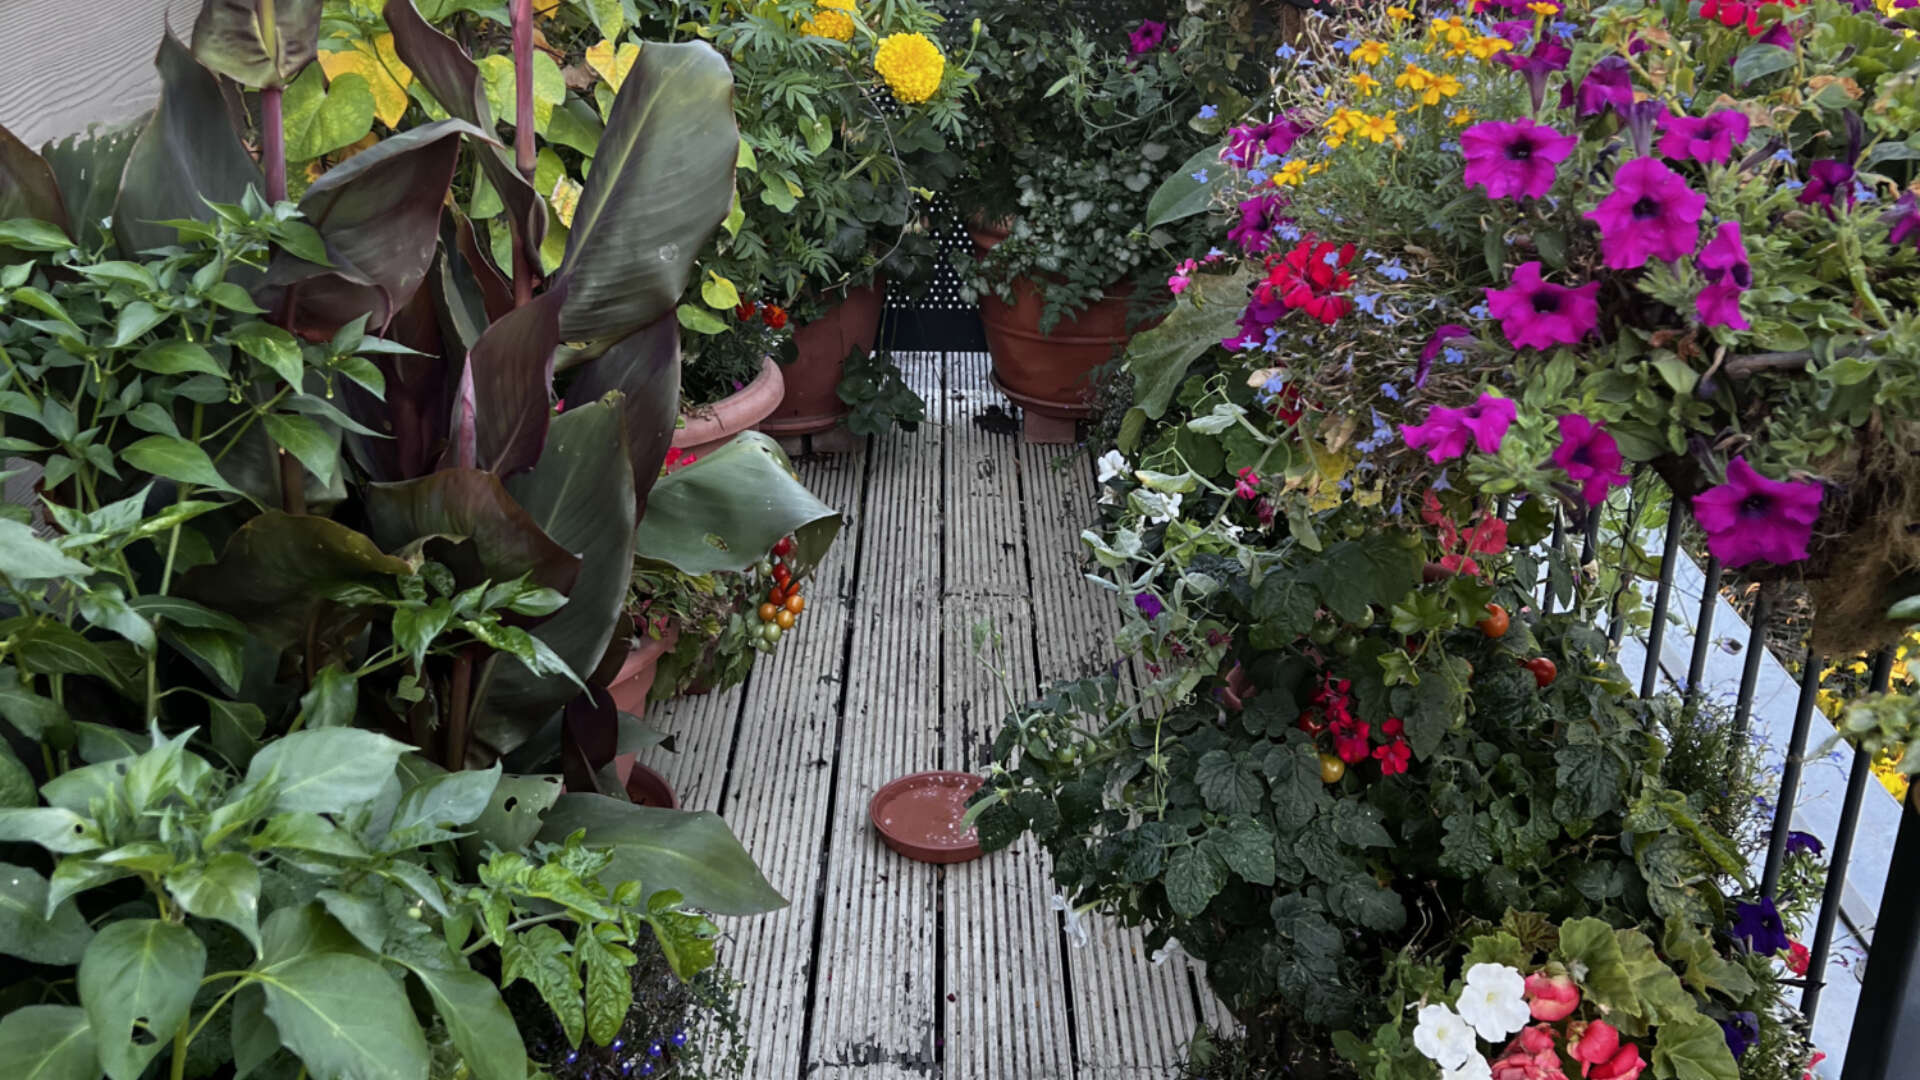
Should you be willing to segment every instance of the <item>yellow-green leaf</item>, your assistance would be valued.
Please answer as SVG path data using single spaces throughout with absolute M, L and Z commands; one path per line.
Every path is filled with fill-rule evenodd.
M 320 71 L 310 67 L 285 88 L 283 109 L 286 157 L 292 161 L 309 161 L 352 144 L 370 132 L 375 114 L 375 102 L 364 78 L 356 74 L 344 74 L 329 87 L 324 85 Z
M 621 0 L 586 0 L 586 5 L 596 26 L 606 39 L 615 39 L 627 28 L 627 17 Z
M 393 34 L 385 33 L 368 40 L 355 38 L 343 50 L 319 53 L 318 60 L 329 80 L 334 80 L 347 73 L 359 74 L 366 79 L 375 104 L 377 119 L 390 128 L 397 127 L 409 103 L 407 88 L 413 81 L 412 71 L 396 56 Z
M 741 169 L 752 171 L 757 171 L 757 157 L 755 151 L 746 139 L 742 138 L 739 144 L 736 166 Z
M 738 307 L 740 303 L 740 298 L 734 283 L 714 271 L 709 271 L 709 279 L 702 284 L 702 298 L 708 306 L 718 310 L 725 310 Z
M 727 217 L 723 220 L 722 225 L 729 237 L 737 237 L 746 216 L 740 200 L 738 191 L 734 190 L 732 207 Z
M 690 304 L 681 304 L 676 310 L 677 319 L 681 326 L 696 333 L 707 335 L 714 335 L 726 332 L 726 324 L 712 313 Z
M 589 68 L 601 76 L 613 91 L 617 93 L 641 52 L 639 46 L 630 42 L 617 46 L 610 40 L 604 40 L 587 49 L 585 57 Z
M 563 76 L 556 61 L 545 52 L 535 51 L 534 56 L 532 84 L 535 131 L 544 131 L 555 108 L 563 102 L 566 90 Z M 491 55 L 478 60 L 488 103 L 496 118 L 509 122 L 516 116 L 516 95 L 513 62 L 508 55 Z

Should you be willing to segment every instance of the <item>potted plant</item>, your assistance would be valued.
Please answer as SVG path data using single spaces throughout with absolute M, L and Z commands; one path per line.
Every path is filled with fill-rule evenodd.
M 1252 68 L 1240 64 L 1238 77 L 1221 64 L 1254 37 L 1271 32 L 1246 4 L 1218 4 L 1190 14 L 1182 4 L 1086 5 L 1069 0 L 1039 4 L 991 3 L 981 6 L 977 122 L 968 153 L 970 169 L 956 196 L 973 238 L 973 254 L 955 261 L 969 296 L 979 302 L 999 386 L 1026 411 L 1029 439 L 1074 442 L 1074 421 L 1089 415 L 1093 370 L 1112 361 L 1134 330 L 1168 300 L 1159 268 L 1175 232 L 1145 227 L 1153 189 L 1220 131 L 1219 112 L 1245 100 Z
M 674 434 L 673 445 L 683 455 L 677 460 L 687 463 L 718 448 L 739 433 L 760 426 L 780 407 L 785 395 L 785 374 L 774 358 L 790 340 L 781 331 L 788 325 L 785 311 L 773 305 L 743 305 L 726 316 L 730 324 L 724 333 L 696 337 L 697 354 L 690 355 L 684 366 L 680 425 Z

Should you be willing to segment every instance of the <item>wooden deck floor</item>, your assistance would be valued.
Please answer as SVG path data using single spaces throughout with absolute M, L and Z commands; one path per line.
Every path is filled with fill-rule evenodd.
M 754 1051 L 751 1079 L 937 1077 L 946 1080 L 1144 1080 L 1163 1077 L 1202 1013 L 1219 1008 L 1190 964 L 1178 956 L 1154 966 L 1136 934 L 1098 923 L 1086 948 L 1069 944 L 1044 855 L 1027 842 L 973 863 L 942 869 L 901 859 L 883 846 L 867 821 L 867 802 L 881 783 L 905 773 L 934 768 L 979 771 L 1006 707 L 1006 691 L 973 654 L 970 628 L 984 616 L 1004 635 L 1002 657 L 1023 700 L 1046 680 L 1107 668 L 1117 620 L 1109 599 L 1081 578 L 1077 536 L 1090 519 L 1095 487 L 1084 457 L 1062 465 L 1065 448 L 1023 446 L 1015 427 L 976 424 L 990 404 L 1017 416 L 989 383 L 984 354 L 902 356 L 906 377 L 929 403 L 921 430 L 874 438 L 862 452 L 799 461 L 802 480 L 849 520 L 815 583 L 803 628 L 734 691 L 655 706 L 647 719 L 678 734 L 679 752 L 649 758 L 674 784 L 686 807 L 720 811 L 792 906 L 768 917 L 729 921 L 722 958 L 746 985 L 742 1002 Z

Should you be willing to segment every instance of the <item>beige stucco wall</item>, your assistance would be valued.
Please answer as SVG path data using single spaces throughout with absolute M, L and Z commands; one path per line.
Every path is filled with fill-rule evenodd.
M 152 63 L 164 22 L 170 23 L 177 37 L 187 37 L 200 6 L 199 0 L 0 0 L 0 122 L 36 150 L 46 140 L 84 129 L 90 123 L 121 124 L 152 108 L 159 87 Z

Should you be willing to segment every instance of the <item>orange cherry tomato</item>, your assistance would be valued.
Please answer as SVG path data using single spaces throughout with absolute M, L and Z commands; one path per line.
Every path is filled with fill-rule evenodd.
M 1544 657 L 1536 657 L 1522 662 L 1522 665 L 1534 675 L 1538 687 L 1545 688 L 1552 684 L 1557 676 L 1557 667 L 1551 659 Z
M 775 604 L 768 602 L 760 605 L 758 609 L 758 614 L 760 621 L 764 623 L 773 621 L 780 610 Z
M 1332 754 L 1322 753 L 1319 757 L 1321 779 L 1327 784 L 1337 783 L 1345 774 L 1347 769 L 1346 763 L 1338 757 Z
M 797 621 L 793 612 L 783 609 L 776 612 L 775 619 L 777 625 L 783 630 L 791 630 Z
M 797 615 L 805 611 L 805 600 L 800 594 L 794 593 L 786 598 L 784 605 L 788 612 Z
M 1510 616 L 1506 609 L 1498 604 L 1490 603 L 1485 606 L 1489 616 L 1475 624 L 1485 636 L 1491 639 L 1497 639 L 1505 636 L 1510 627 Z

